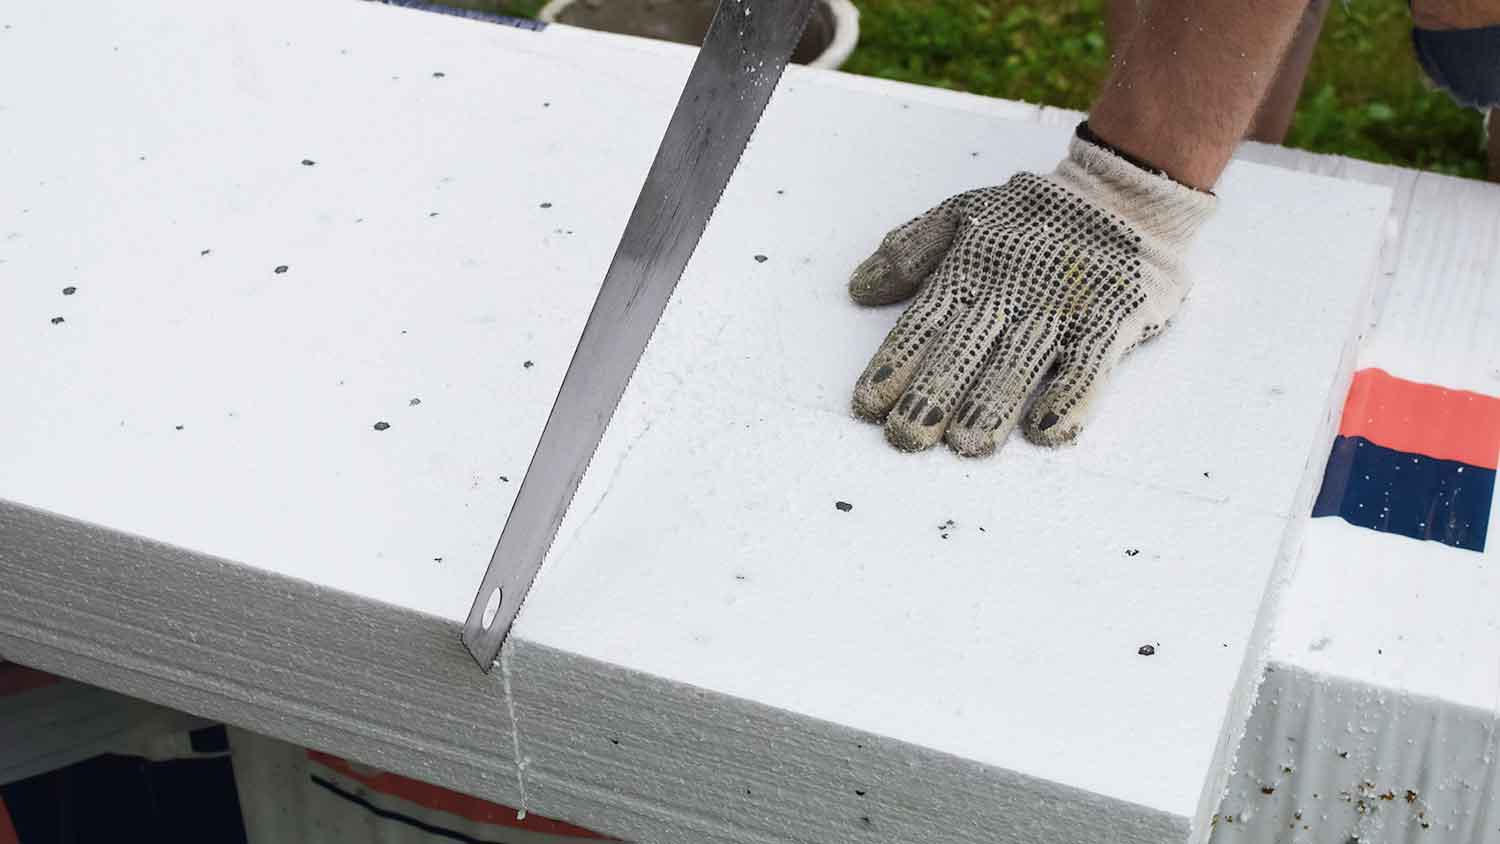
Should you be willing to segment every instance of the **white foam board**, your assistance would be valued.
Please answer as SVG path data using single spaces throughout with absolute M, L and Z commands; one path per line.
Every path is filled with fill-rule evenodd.
M 994 789 L 1026 789 L 1032 801 L 967 805 L 943 833 L 955 840 L 1028 840 L 1061 818 L 1075 830 L 1100 809 L 1131 822 L 1074 833 L 1078 840 L 1187 840 L 1228 714 L 1248 705 L 1254 682 L 1241 673 L 1269 577 L 1306 512 L 1305 468 L 1325 459 L 1330 410 L 1373 273 L 1389 193 L 1243 164 L 1225 177 L 1222 206 L 1192 259 L 1201 281 L 1178 327 L 1125 365 L 1095 424 L 1078 447 L 1054 453 L 1013 442 L 996 461 L 970 463 L 939 450 L 916 457 L 895 453 L 846 410 L 851 382 L 900 310 L 863 310 L 849 303 L 839 281 L 889 227 L 960 189 L 1055 163 L 1069 128 L 1008 129 L 1002 141 L 983 115 L 920 108 L 913 133 L 892 131 L 893 104 L 799 83 L 796 74 L 768 112 L 630 388 L 518 625 L 513 660 L 520 740 L 534 800 L 661 807 L 658 822 L 687 828 L 679 838 L 776 836 L 788 790 L 821 808 L 811 839 L 929 836 L 932 783 L 971 774 Z M 928 770 L 920 783 L 885 778 L 855 747 L 860 734 L 901 742 Z M 580 758 L 657 772 L 611 790 L 569 772 Z M 757 721 L 756 762 L 727 766 L 722 745 Z M 750 774 L 769 766 L 797 770 L 799 788 L 759 792 Z M 798 186 L 838 181 L 837 214 L 821 198 L 803 203 Z M 702 690 L 669 706 L 661 697 L 674 688 Z M 1136 654 L 1142 643 L 1160 644 L 1156 658 Z M 864 779 L 887 779 L 859 800 Z M 576 699 L 591 687 L 615 691 Z
M 478 673 L 456 636 L 622 225 L 676 95 L 672 80 L 641 86 L 655 66 L 557 56 L 540 34 L 371 4 L 274 2 L 232 9 L 156 0 L 79 15 L 56 7 L 6 7 L 0 77 L 33 80 L 0 93 L 0 356 L 8 362 L 0 383 L 0 650 L 14 659 L 509 803 L 520 803 L 500 679 Z
M 1129 361 L 1083 445 L 1053 454 L 1015 443 L 993 462 L 895 455 L 845 411 L 849 386 L 895 311 L 860 311 L 843 299 L 843 277 L 885 229 L 949 193 L 1055 162 L 1067 133 L 1031 107 L 793 68 L 779 90 L 610 433 L 508 653 L 509 678 L 474 671 L 456 634 L 692 55 L 688 50 L 555 28 L 537 34 L 369 4 L 268 2 L 229 9 L 155 0 L 80 18 L 47 6 L 7 9 L 0 75 L 50 75 L 1 97 L 0 352 L 20 364 L 0 373 L 10 412 L 0 418 L 0 651 L 13 659 L 462 790 L 640 840 L 857 840 L 906 832 L 934 842 L 1077 833 L 1078 840 L 1181 840 L 1218 800 L 1216 781 L 1253 687 L 1266 583 L 1296 541 L 1308 458 L 1320 461 L 1388 197 L 1380 190 L 1237 164 L 1192 261 L 1200 284 L 1178 327 Z
M 1313 519 L 1268 652 L 1269 668 L 1215 829 L 1215 842 L 1323 842 L 1500 841 L 1496 817 L 1496 701 L 1500 699 L 1500 611 L 1493 600 L 1497 587 L 1493 556 L 1356 527 L 1336 518 Z M 1388 251 L 1389 291 L 1377 323 L 1360 353 L 1359 367 L 1380 367 L 1401 378 L 1492 395 L 1500 393 L 1500 348 L 1495 341 L 1496 281 L 1500 279 L 1500 188 L 1482 183 L 1363 164 L 1352 176 L 1393 185 L 1399 195 L 1396 248 Z

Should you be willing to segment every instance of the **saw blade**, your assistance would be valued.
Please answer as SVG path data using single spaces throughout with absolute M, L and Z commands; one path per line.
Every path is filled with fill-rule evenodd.
M 600 289 L 465 624 L 462 641 L 485 672 L 491 668 L 635 368 L 806 25 L 814 0 L 721 0 Z

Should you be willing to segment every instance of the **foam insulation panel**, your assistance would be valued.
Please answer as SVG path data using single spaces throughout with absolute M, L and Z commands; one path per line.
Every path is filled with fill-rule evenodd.
M 1337 496 L 1345 506 L 1312 521 L 1269 649 L 1268 670 L 1214 834 L 1215 842 L 1288 842 L 1295 844 L 1500 841 L 1495 761 L 1500 690 L 1500 614 L 1493 554 L 1493 476 L 1500 445 L 1500 349 L 1494 333 L 1500 260 L 1500 186 L 1349 162 L 1331 161 L 1346 176 L 1389 185 L 1397 192 L 1398 247 L 1386 255 L 1387 292 L 1379 320 L 1359 356 L 1359 373 L 1340 422 L 1344 449 L 1360 454 L 1352 472 L 1335 447 L 1321 499 Z
M 1247 711 L 1255 683 L 1244 662 L 1276 563 L 1290 552 L 1311 501 L 1307 467 L 1321 463 L 1373 275 L 1389 192 L 1330 182 L 1339 209 L 1301 193 L 1319 182 L 1287 171 L 1237 164 L 1221 186 L 1226 199 L 1193 257 L 1200 284 L 1177 327 L 1123 366 L 1094 426 L 1077 448 L 1053 453 L 1013 441 L 996 461 L 970 463 L 938 450 L 915 458 L 888 450 L 877 429 L 848 419 L 848 385 L 899 310 L 859 310 L 831 283 L 905 217 L 995 173 L 1052 165 L 1068 128 L 1013 129 L 997 142 L 992 119 L 960 110 L 921 110 L 932 131 L 884 132 L 903 104 L 829 95 L 793 80 L 766 118 L 646 355 L 517 628 L 511 667 L 529 795 L 588 817 L 596 800 L 645 812 L 642 828 L 682 827 L 681 840 L 773 840 L 796 817 L 812 840 L 921 840 L 939 816 L 951 841 L 1187 840 L 1229 751 L 1219 743 L 1227 724 Z M 822 224 L 796 195 L 832 172 L 848 175 L 840 219 Z M 793 144 L 832 110 L 842 119 L 820 143 Z M 839 147 L 850 124 L 858 144 Z M 575 777 L 587 759 L 597 775 Z
M 993 461 L 896 454 L 847 412 L 848 388 L 897 311 L 856 309 L 843 295 L 845 275 L 887 229 L 951 193 L 1056 162 L 1069 130 L 1033 107 L 795 68 L 787 74 L 651 346 L 495 675 L 475 671 L 456 635 L 691 58 L 691 50 L 558 28 L 536 33 L 370 4 L 269 2 L 226 9 L 158 0 L 80 18 L 46 6 L 7 9 L 0 75 L 48 75 L 1 98 L 0 239 L 0 387 L 16 412 L 0 414 L 0 647 L 9 658 L 411 776 L 639 841 L 1202 841 L 1253 694 L 1280 568 L 1294 553 L 1336 425 L 1391 195 L 1386 189 L 1238 162 L 1225 177 L 1222 206 L 1190 259 L 1199 283 L 1177 326 L 1128 360 L 1079 447 L 1051 453 L 1014 441 Z

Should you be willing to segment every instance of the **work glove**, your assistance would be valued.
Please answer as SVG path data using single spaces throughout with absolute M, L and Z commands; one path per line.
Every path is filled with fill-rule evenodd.
M 850 296 L 862 305 L 882 305 L 914 298 L 858 380 L 852 406 L 857 415 L 884 424 L 887 439 L 899 449 L 913 451 L 930 447 L 943 437 L 962 456 L 992 454 L 1018 423 L 1034 390 L 1047 382 L 1025 415 L 1024 432 L 1034 442 L 1055 446 L 1075 439 L 1114 367 L 1126 352 L 1161 331 L 1183 302 L 1191 284 L 1181 261 L 1195 232 L 1212 211 L 1216 198 L 1131 162 L 1104 147 L 1075 136 L 1066 157 L 1050 175 L 1019 173 L 1002 186 L 973 190 L 951 198 L 887 235 L 875 253 L 859 265 L 849 281 Z

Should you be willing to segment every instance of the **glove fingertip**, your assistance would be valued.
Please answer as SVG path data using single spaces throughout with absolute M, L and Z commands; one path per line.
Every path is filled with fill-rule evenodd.
M 888 409 L 872 391 L 867 390 L 856 387 L 851 403 L 850 408 L 855 417 L 868 422 L 877 423 L 883 422 Z
M 857 303 L 863 305 L 883 305 L 899 301 L 907 296 L 897 277 L 897 270 L 883 253 L 877 251 L 862 262 L 851 275 L 848 284 L 849 296 Z
M 992 431 L 959 425 L 950 427 L 945 433 L 945 439 L 951 449 L 961 457 L 972 458 L 990 457 L 997 449 L 998 442 Z
M 898 450 L 909 452 L 922 451 L 937 443 L 943 437 L 945 416 L 938 407 L 930 405 L 925 397 L 918 397 L 917 401 L 912 403 L 915 409 L 909 413 L 892 413 L 887 416 L 884 429 L 887 441 Z M 905 406 L 898 404 L 898 410 Z
M 1051 447 L 1058 447 L 1075 443 L 1084 426 L 1083 415 L 1077 411 L 1060 416 L 1049 408 L 1040 408 L 1029 414 L 1022 426 L 1023 433 L 1029 441 L 1035 444 Z

